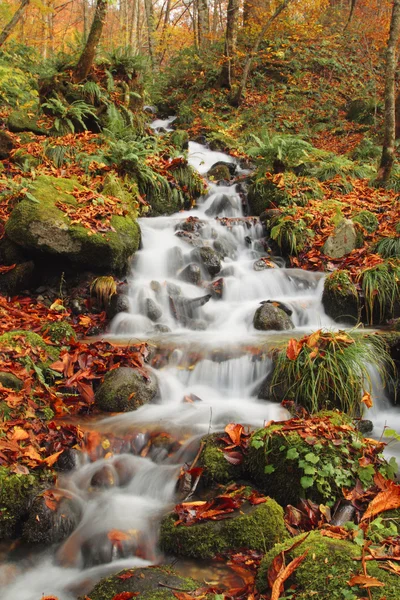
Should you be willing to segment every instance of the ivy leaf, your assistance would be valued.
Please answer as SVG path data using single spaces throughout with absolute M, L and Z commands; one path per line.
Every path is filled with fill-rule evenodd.
M 300 481 L 301 485 L 303 489 L 306 489 L 313 486 L 314 481 L 312 477 L 303 476 Z
M 253 439 L 251 443 L 252 447 L 255 447 L 253 448 L 258 449 L 262 447 L 263 445 L 263 441 L 258 439 Z
M 319 462 L 319 457 L 313 453 L 309 453 L 305 455 L 305 460 L 313 464 L 315 464 Z
M 274 472 L 276 470 L 274 466 L 272 465 L 266 465 L 264 469 L 264 473 L 266 474 L 270 474 Z
M 306 465 L 304 468 L 304 474 L 307 475 L 314 475 L 316 472 L 316 468 L 310 465 Z
M 299 454 L 296 448 L 291 448 L 287 451 L 286 456 L 286 458 L 289 460 L 293 460 L 299 457 Z

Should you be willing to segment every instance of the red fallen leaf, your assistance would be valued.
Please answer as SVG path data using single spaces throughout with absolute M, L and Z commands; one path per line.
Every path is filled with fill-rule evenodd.
M 357 585 L 364 589 L 374 587 L 384 587 L 385 584 L 380 581 L 376 578 L 366 575 L 356 575 L 351 578 L 348 583 L 351 587 Z
M 94 402 L 95 398 L 94 393 L 92 386 L 81 381 L 77 381 L 76 384 L 81 395 L 85 401 L 89 404 L 95 403 Z
M 232 441 L 232 443 L 238 446 L 240 446 L 241 437 L 243 430 L 243 425 L 239 424 L 230 423 L 225 427 L 225 431 L 228 435 Z
M 243 463 L 244 457 L 242 453 L 238 451 L 234 451 L 230 452 L 224 452 L 223 454 L 225 459 L 231 464 L 235 466 L 236 466 Z
M 250 504 L 255 505 L 261 504 L 266 502 L 267 498 L 258 493 L 254 490 L 253 491 L 249 497 L 247 499 Z
M 126 572 L 128 573 L 123 573 L 119 575 L 117 575 L 117 578 L 123 580 L 129 579 L 135 576 L 134 575 L 133 573 Z
M 400 485 L 388 480 L 386 490 L 380 492 L 370 503 L 361 520 L 365 520 L 371 518 L 384 511 L 400 508 Z
M 301 346 L 296 339 L 293 338 L 289 340 L 286 351 L 286 355 L 289 360 L 296 360 L 301 350 Z
M 179 600 L 193 600 L 194 596 L 190 595 L 185 592 L 173 591 L 173 595 Z
M 134 597 L 138 596 L 141 593 L 139 592 L 122 592 L 114 596 L 112 600 L 129 600 Z
M 12 270 L 16 267 L 16 264 L 12 264 L 14 265 L 6 266 L 0 266 L 0 274 L 4 274 Z

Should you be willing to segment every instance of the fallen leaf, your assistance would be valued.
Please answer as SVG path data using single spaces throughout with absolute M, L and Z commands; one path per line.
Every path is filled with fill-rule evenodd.
M 363 396 L 362 397 L 361 402 L 365 404 L 367 408 L 371 408 L 373 405 L 373 401 L 371 396 L 369 392 L 365 392 Z
M 351 587 L 357 585 L 365 589 L 373 587 L 384 587 L 385 584 L 381 582 L 377 579 L 373 577 L 366 575 L 356 575 L 351 578 L 348 583 Z

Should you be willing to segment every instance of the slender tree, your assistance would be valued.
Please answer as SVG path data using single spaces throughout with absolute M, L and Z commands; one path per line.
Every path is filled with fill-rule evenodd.
M 229 0 L 227 10 L 227 20 L 225 40 L 225 52 L 224 50 L 225 59 L 221 69 L 220 80 L 221 87 L 231 88 L 231 81 L 234 74 L 233 70 L 234 66 L 234 58 L 236 51 L 238 23 L 240 0 Z
M 92 66 L 97 48 L 100 41 L 107 13 L 108 1 L 106 0 L 97 0 L 93 21 L 85 47 L 80 57 L 74 73 L 74 81 L 77 82 L 84 80 L 87 76 Z
M 382 154 L 377 178 L 380 183 L 386 184 L 390 177 L 394 161 L 396 132 L 396 111 L 395 88 L 395 78 L 398 59 L 397 47 L 399 42 L 400 34 L 400 0 L 394 0 L 391 19 L 390 30 L 386 54 L 385 87 L 385 94 L 384 137 Z
M 152 0 L 144 0 L 144 5 L 145 9 L 147 26 L 148 42 L 148 50 L 152 67 L 154 67 L 155 63 L 154 37 L 155 29 L 154 8 L 153 7 Z
M 283 0 L 278 6 L 273 13 L 267 20 L 261 29 L 246 60 L 241 80 L 240 81 L 237 92 L 231 100 L 231 104 L 234 106 L 240 106 L 246 86 L 252 62 L 254 57 L 257 53 L 260 45 L 268 29 L 271 25 L 287 7 L 293 0 Z M 400 0 L 395 0 L 399 2 Z
M 24 11 L 28 4 L 29 4 L 30 0 L 22 0 L 21 3 L 11 19 L 8 23 L 4 28 L 0 34 L 0 47 L 3 45 L 12 32 L 19 21 L 23 15 Z

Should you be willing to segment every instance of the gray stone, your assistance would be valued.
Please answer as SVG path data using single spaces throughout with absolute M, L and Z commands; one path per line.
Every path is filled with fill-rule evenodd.
M 178 275 L 181 280 L 197 285 L 201 282 L 201 270 L 198 264 L 191 263 L 185 267 Z
M 145 307 L 146 315 L 149 319 L 153 321 L 157 321 L 162 315 L 162 310 L 160 306 L 152 299 L 148 297 L 145 301 Z
M 111 298 L 109 304 L 107 308 L 107 315 L 109 319 L 114 318 L 118 313 L 125 312 L 129 312 L 130 305 L 128 296 L 124 294 L 114 294 Z
M 282 331 L 292 329 L 294 328 L 293 324 L 289 316 L 281 309 L 269 303 L 265 303 L 260 306 L 255 313 L 253 323 L 255 329 L 268 331 L 269 330 L 275 330 Z
M 106 374 L 103 382 L 96 392 L 95 397 L 95 405 L 100 409 L 107 412 L 125 412 L 135 410 L 139 407 L 152 401 L 156 396 L 158 392 L 158 384 L 156 378 L 153 373 L 148 372 L 148 378 L 144 377 L 139 371 L 129 367 L 119 367 Z
M 0 371 L 0 384 L 9 389 L 15 390 L 16 391 L 20 391 L 23 387 L 23 382 L 17 377 L 13 374 L 9 372 Z
M 222 213 L 226 216 L 231 217 L 235 216 L 239 207 L 238 202 L 238 197 L 231 197 L 221 193 L 221 196 L 217 196 L 214 200 L 210 207 L 205 211 L 207 216 L 214 217 L 222 214 Z
M 226 238 L 220 237 L 213 242 L 214 248 L 222 258 L 228 257 L 234 259 L 236 258 L 236 249 Z
M 332 258 L 340 258 L 348 254 L 357 247 L 357 234 L 353 222 L 348 219 L 343 219 L 335 229 L 334 233 L 327 239 L 323 248 L 324 254 Z
M 202 265 L 206 271 L 211 277 L 215 277 L 219 273 L 221 269 L 221 261 L 219 256 L 217 252 L 213 249 L 205 246 L 200 248 L 196 249 L 191 252 L 191 258 Z
M 180 297 L 170 298 L 171 310 L 177 320 L 191 319 L 196 317 L 197 309 L 206 304 L 211 298 L 211 294 L 195 298 L 190 298 Z
M 253 263 L 253 269 L 258 272 L 263 270 L 276 268 L 276 266 L 273 262 L 268 259 L 265 258 L 261 258 L 259 259 Z
M 161 324 L 156 324 L 154 328 L 155 331 L 161 333 L 167 333 L 171 332 L 171 330 L 168 326 Z
M 181 295 L 182 291 L 180 287 L 177 285 L 171 282 L 168 282 L 167 285 L 167 292 L 169 296 L 177 296 Z
M 22 537 L 25 542 L 32 543 L 40 543 L 48 545 L 61 542 L 67 538 L 72 533 L 79 523 L 81 516 L 81 511 L 78 503 L 72 499 L 67 497 L 62 497 L 54 509 L 47 507 L 45 496 L 39 495 L 34 500 L 29 510 L 29 516 L 23 527 Z

